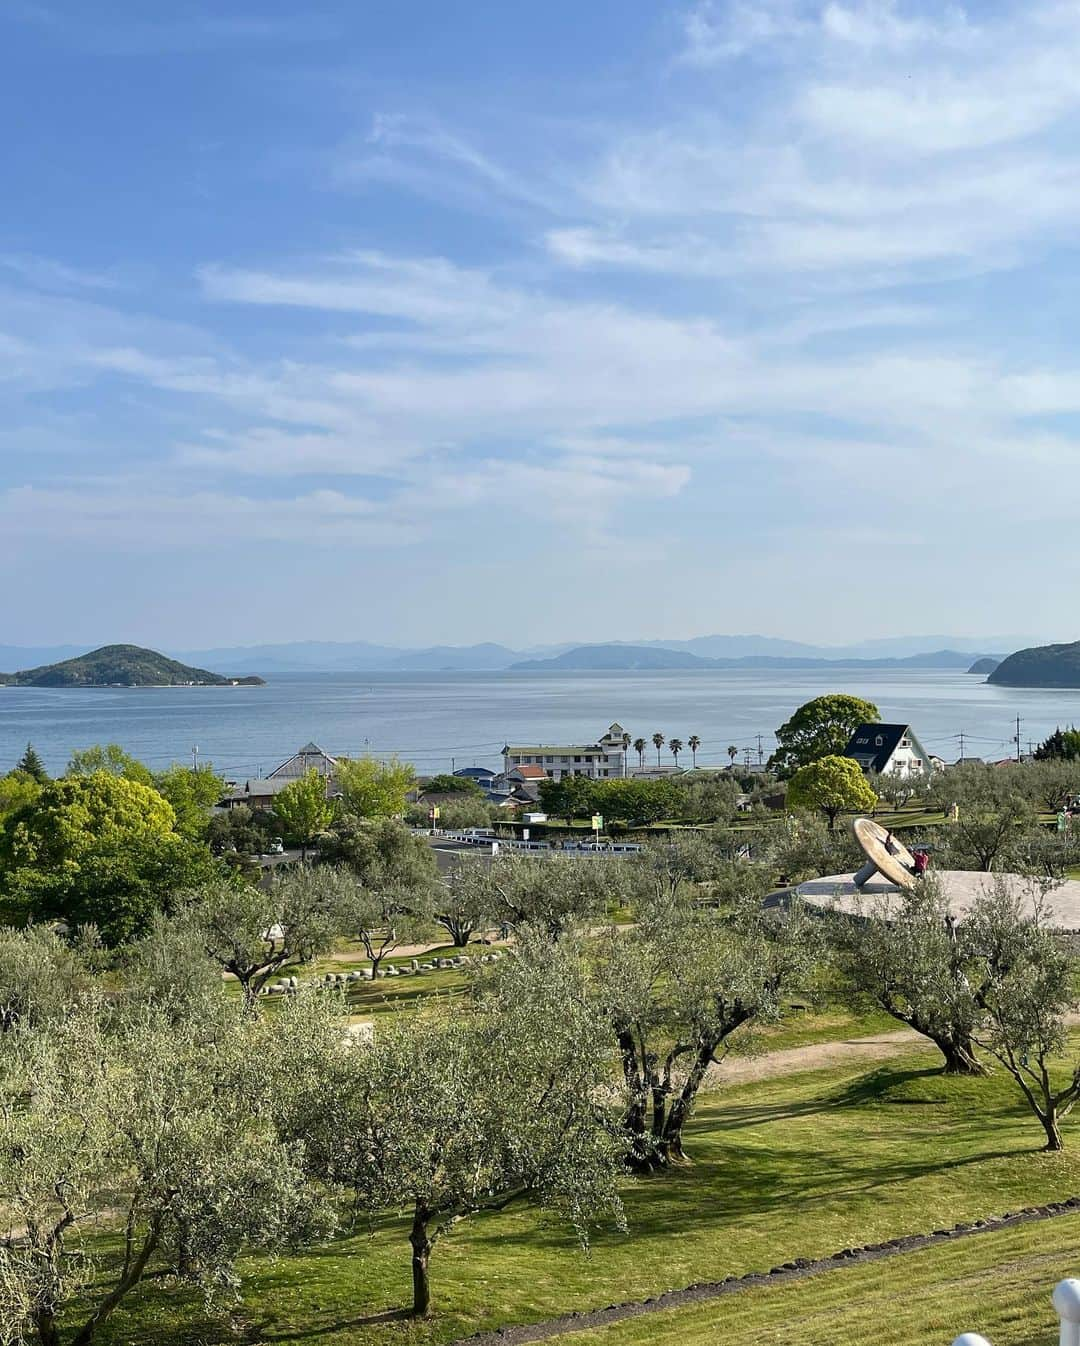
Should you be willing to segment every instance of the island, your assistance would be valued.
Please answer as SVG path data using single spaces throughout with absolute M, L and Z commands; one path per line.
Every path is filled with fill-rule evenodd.
M 128 644 L 118 644 L 103 647 L 69 660 L 0 676 L 0 685 L 49 688 L 207 686 L 263 685 L 265 680 L 258 676 L 230 677 L 180 663 L 152 650 Z
M 1021 649 L 1005 658 L 989 676 L 987 681 L 994 685 L 1040 688 L 1080 688 L 1080 641 Z
M 994 657 L 983 657 L 975 661 L 967 671 L 969 674 L 988 675 L 994 672 L 999 665 L 1001 661 Z

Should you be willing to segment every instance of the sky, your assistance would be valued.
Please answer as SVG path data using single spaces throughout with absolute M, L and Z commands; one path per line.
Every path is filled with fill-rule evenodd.
M 24 644 L 127 641 L 178 648 L 297 638 L 413 644 L 657 638 L 749 631 L 826 643 L 937 630 L 974 635 L 1021 629 L 1075 640 L 1080 498 L 1080 267 L 1080 1 L 917 5 L 906 0 L 544 0 L 395 0 L 394 4 L 92 0 L 0 0 L 0 602 L 0 640 Z

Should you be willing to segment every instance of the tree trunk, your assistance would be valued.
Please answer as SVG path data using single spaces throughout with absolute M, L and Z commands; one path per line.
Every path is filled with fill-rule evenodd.
M 412 1249 L 413 1316 L 422 1317 L 428 1315 L 430 1304 L 429 1262 L 432 1245 L 428 1232 L 430 1214 L 418 1205 L 415 1209 L 409 1239 Z
M 988 1072 L 986 1068 L 976 1057 L 973 1043 L 966 1036 L 956 1038 L 935 1038 L 934 1041 L 942 1053 L 945 1061 L 944 1073 L 948 1075 L 985 1076 Z
M 41 1308 L 34 1314 L 34 1323 L 39 1346 L 59 1346 L 60 1338 L 54 1311 L 50 1308 Z
M 133 1262 L 99 1306 L 95 1312 L 72 1339 L 71 1346 L 88 1346 L 98 1327 L 107 1320 L 126 1295 L 142 1278 L 148 1263 L 158 1245 L 158 1227 L 154 1225 Z
M 686 1156 L 682 1141 L 683 1128 L 688 1119 L 707 1068 L 711 1061 L 715 1043 L 711 1043 L 707 1047 L 701 1046 L 686 1080 L 682 1088 L 670 1107 L 660 1140 L 661 1161 L 665 1162 L 670 1159 L 683 1160 Z
M 1047 1144 L 1043 1147 L 1045 1151 L 1054 1152 L 1064 1150 L 1064 1143 L 1059 1127 L 1056 1107 L 1052 1104 L 1046 1112 L 1040 1112 L 1039 1116 L 1047 1136 Z

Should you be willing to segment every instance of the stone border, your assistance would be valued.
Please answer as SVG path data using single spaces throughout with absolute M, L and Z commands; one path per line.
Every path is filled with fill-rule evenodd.
M 928 1234 L 902 1236 L 879 1243 L 843 1249 L 827 1257 L 815 1259 L 797 1258 L 763 1272 L 751 1272 L 714 1282 L 696 1283 L 683 1289 L 668 1291 L 641 1301 L 630 1301 L 593 1310 L 577 1311 L 535 1323 L 509 1326 L 454 1340 L 449 1346 L 523 1346 L 562 1335 L 602 1327 L 634 1317 L 721 1298 L 747 1289 L 811 1277 L 843 1266 L 886 1258 L 961 1238 L 1080 1212 L 1080 1195 L 1063 1200 L 937 1229 Z
M 430 972 L 445 970 L 464 970 L 474 964 L 486 964 L 497 961 L 505 956 L 505 950 L 493 949 L 486 953 L 474 955 L 459 955 L 452 958 L 438 957 L 427 960 L 412 957 L 407 964 L 386 963 L 379 968 L 377 978 L 372 978 L 371 968 L 355 969 L 347 973 L 325 973 L 323 977 L 302 982 L 295 976 L 280 979 L 264 986 L 259 995 L 273 996 L 297 992 L 302 986 L 323 985 L 338 985 L 347 987 L 353 984 L 413 975 L 423 976 Z

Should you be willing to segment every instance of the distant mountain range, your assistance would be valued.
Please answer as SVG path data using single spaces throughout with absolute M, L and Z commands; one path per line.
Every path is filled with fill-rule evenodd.
M 589 657 L 611 659 L 608 668 L 709 666 L 709 660 L 727 661 L 710 666 L 806 667 L 832 663 L 856 663 L 865 666 L 956 667 L 944 655 L 966 655 L 966 667 L 974 657 L 1038 644 L 1029 636 L 958 637 L 941 635 L 876 639 L 840 646 L 822 646 L 757 635 L 711 635 L 682 640 L 640 640 L 599 642 L 588 645 L 573 642 L 516 649 L 494 643 L 405 649 L 363 641 L 300 641 L 192 650 L 169 649 L 168 653 L 186 664 L 230 675 L 240 668 L 265 675 L 278 673 L 378 671 L 500 671 L 584 649 L 624 652 Z M 24 669 L 60 662 L 87 653 L 87 646 L 23 647 L 0 645 L 0 669 Z M 674 664 L 664 661 L 649 665 L 643 662 L 651 650 L 695 656 L 705 664 Z M 777 661 L 748 665 L 747 660 Z
M 739 658 L 708 658 L 682 650 L 650 646 L 620 645 L 579 646 L 551 658 L 528 660 L 513 664 L 510 671 L 544 671 L 720 669 L 761 669 L 845 667 L 852 668 L 919 668 L 969 671 L 971 654 L 953 650 L 942 650 L 899 658 L 855 659 L 836 659 L 766 655 L 752 655 Z

